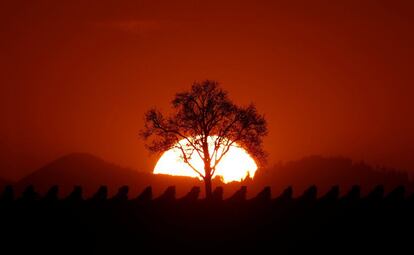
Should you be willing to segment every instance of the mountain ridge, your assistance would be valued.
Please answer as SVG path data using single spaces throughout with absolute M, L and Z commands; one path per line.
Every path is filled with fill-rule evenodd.
M 273 195 L 276 195 L 288 186 L 293 186 L 294 195 L 298 195 L 310 186 L 315 184 L 318 188 L 318 194 L 321 195 L 335 185 L 339 185 L 342 193 L 346 192 L 354 185 L 360 185 L 363 192 L 367 192 L 375 186 L 382 183 L 388 191 L 399 185 L 403 185 L 410 191 L 414 191 L 414 186 L 407 173 L 393 169 L 381 168 L 374 168 L 362 162 L 356 162 L 344 157 L 309 156 L 295 161 L 291 161 L 264 169 L 259 169 L 254 178 L 239 182 L 224 184 L 217 178 L 213 179 L 214 186 L 224 186 L 225 196 L 230 195 L 242 186 L 248 186 L 248 197 L 254 196 L 266 186 L 271 187 Z M 204 187 L 203 183 L 196 178 L 164 175 L 155 175 L 150 172 L 143 172 L 128 168 L 109 162 L 89 153 L 71 153 L 57 159 L 42 167 L 15 183 L 17 193 L 21 192 L 27 185 L 34 185 L 38 193 L 45 193 L 52 185 L 59 185 L 62 195 L 68 194 L 75 185 L 81 185 L 84 190 L 85 196 L 90 196 L 102 185 L 107 185 L 110 194 L 114 194 L 120 186 L 126 185 L 130 186 L 130 197 L 136 196 L 149 185 L 153 186 L 154 195 L 161 194 L 168 186 L 175 185 L 177 189 L 177 196 L 183 195 L 194 186 Z

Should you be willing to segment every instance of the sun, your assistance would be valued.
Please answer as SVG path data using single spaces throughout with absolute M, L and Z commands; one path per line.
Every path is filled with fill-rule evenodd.
M 224 183 L 235 181 L 241 181 L 248 176 L 253 177 L 258 167 L 253 158 L 248 154 L 246 150 L 241 147 L 236 143 L 235 143 L 223 157 L 217 166 L 216 171 L 213 177 L 217 176 L 221 177 Z M 181 151 L 177 148 L 173 148 L 163 153 L 156 165 L 153 172 L 155 174 L 165 174 L 177 176 L 184 176 L 202 178 L 184 162 Z M 201 158 L 197 155 L 193 155 L 189 161 L 195 168 L 204 173 L 204 164 Z M 210 151 L 212 151 L 215 137 L 211 136 L 208 140 Z M 179 143 L 185 144 L 184 139 Z

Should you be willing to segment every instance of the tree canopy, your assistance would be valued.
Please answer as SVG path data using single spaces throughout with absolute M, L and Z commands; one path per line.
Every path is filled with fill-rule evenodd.
M 171 103 L 173 112 L 169 116 L 165 116 L 155 108 L 148 111 L 145 115 L 145 123 L 141 135 L 146 142 L 146 146 L 151 152 L 160 153 L 173 148 L 178 148 L 181 152 L 183 161 L 199 174 L 206 182 L 210 182 L 217 166 L 232 146 L 241 146 L 260 164 L 265 161 L 266 154 L 263 149 L 263 138 L 267 133 L 267 127 L 265 117 L 259 114 L 254 104 L 250 104 L 246 106 L 238 106 L 229 99 L 228 93 L 219 86 L 218 82 L 210 80 L 195 82 L 189 91 L 177 93 Z M 198 169 L 189 162 L 194 155 L 198 155 L 204 161 L 204 169 Z

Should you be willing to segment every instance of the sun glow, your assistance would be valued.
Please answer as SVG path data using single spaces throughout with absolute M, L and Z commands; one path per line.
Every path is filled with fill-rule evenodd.
M 234 181 L 241 181 L 248 176 L 253 177 L 257 169 L 257 165 L 251 156 L 245 150 L 235 143 L 233 145 L 218 164 L 213 177 L 218 176 L 226 183 Z M 201 178 L 191 167 L 183 161 L 182 152 L 177 148 L 173 148 L 163 153 L 163 154 L 158 161 L 153 172 L 155 174 L 165 174 L 177 176 L 185 176 Z M 200 156 L 195 153 L 194 154 L 189 161 L 197 170 L 204 174 L 204 164 Z M 215 137 L 209 137 L 209 146 L 211 152 L 213 149 Z M 181 139 L 180 144 L 185 145 L 185 141 Z M 223 150 L 219 150 L 220 153 Z

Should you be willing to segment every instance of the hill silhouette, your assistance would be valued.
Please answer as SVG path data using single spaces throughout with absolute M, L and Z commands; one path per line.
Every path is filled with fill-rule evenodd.
M 13 183 L 4 179 L 0 178 L 0 188 L 2 189 L 7 185 L 11 184 Z
M 363 162 L 353 162 L 350 158 L 340 157 L 309 156 L 299 160 L 282 163 L 276 165 L 258 172 L 254 180 L 253 190 L 259 191 L 265 186 L 271 186 L 273 191 L 280 192 L 287 186 L 291 185 L 294 189 L 296 196 L 312 185 L 316 185 L 320 194 L 328 191 L 333 185 L 339 185 L 342 194 L 348 191 L 354 185 L 360 185 L 363 193 L 367 193 L 378 184 L 384 185 L 386 190 L 390 190 L 400 185 L 405 186 L 409 192 L 414 190 L 414 185 L 406 172 L 391 168 L 379 167 L 373 167 Z
M 254 196 L 266 186 L 270 186 L 274 195 L 280 193 L 288 186 L 292 186 L 296 196 L 300 195 L 303 191 L 312 185 L 318 186 L 318 194 L 322 194 L 328 191 L 333 185 L 338 185 L 342 194 L 346 193 L 354 185 L 360 185 L 363 193 L 368 192 L 376 185 L 383 184 L 387 191 L 392 189 L 399 185 L 405 186 L 409 192 L 414 191 L 414 185 L 405 172 L 384 168 L 374 168 L 362 162 L 356 163 L 347 158 L 339 157 L 310 156 L 299 160 L 281 163 L 267 169 L 259 170 L 253 180 L 249 179 L 242 182 L 235 182 L 224 185 L 217 177 L 214 181 L 214 186 L 224 186 L 224 197 L 231 195 L 242 186 L 248 186 L 248 197 Z M 44 193 L 53 185 L 58 185 L 60 189 L 60 195 L 63 196 L 69 193 L 76 184 L 84 187 L 84 196 L 90 196 L 102 185 L 107 185 L 109 194 L 114 194 L 120 186 L 127 184 L 130 188 L 130 197 L 136 196 L 149 185 L 153 186 L 154 195 L 161 194 L 168 186 L 173 185 L 177 186 L 177 196 L 184 195 L 192 186 L 202 186 L 201 182 L 193 178 L 162 175 L 154 175 L 149 172 L 141 172 L 133 169 L 121 167 L 115 164 L 107 162 L 93 155 L 84 153 L 72 153 L 57 159 L 22 179 L 15 184 L 16 192 L 20 194 L 27 185 L 34 185 L 37 192 Z
M 44 193 L 52 186 L 57 184 L 60 188 L 60 194 L 63 195 L 70 193 L 75 185 L 80 185 L 84 187 L 84 196 L 91 196 L 97 189 L 100 185 L 107 185 L 109 194 L 114 194 L 121 185 L 129 185 L 131 188 L 130 194 L 138 194 L 146 187 L 150 185 L 154 187 L 154 194 L 161 193 L 167 186 L 174 185 L 178 187 L 177 193 L 186 192 L 190 188 L 198 183 L 196 179 L 184 177 L 175 177 L 164 175 L 154 175 L 150 173 L 141 172 L 128 168 L 121 167 L 115 164 L 107 162 L 93 155 L 84 153 L 74 153 L 59 158 L 20 180 L 16 184 L 16 190 L 19 194 L 27 185 L 34 185 L 37 192 Z

